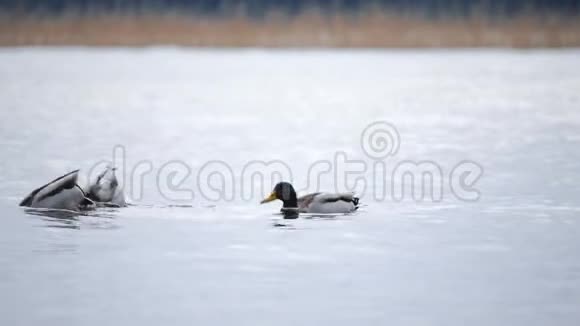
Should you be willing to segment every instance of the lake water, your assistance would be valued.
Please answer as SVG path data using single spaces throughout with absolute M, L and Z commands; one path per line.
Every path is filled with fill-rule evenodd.
M 352 51 L 139 49 L 36 48 L 0 49 L 1 158 L 0 189 L 0 325 L 189 325 L 193 324 L 280 325 L 386 325 L 578 325 L 580 312 L 580 50 L 513 51 L 509 50 Z M 88 171 L 100 161 L 114 159 L 133 206 L 121 209 L 103 209 L 66 219 L 27 213 L 17 203 L 34 188 L 77 167 Z M 292 182 L 301 190 L 358 190 L 365 205 L 354 214 L 330 217 L 306 216 L 276 228 L 280 204 L 257 205 L 274 180 L 265 172 L 265 186 L 248 190 L 248 166 L 275 160 L 291 169 Z M 408 182 L 391 174 L 401 162 L 430 162 L 441 170 L 442 196 L 420 202 L 407 195 L 400 202 L 394 193 Z M 399 136 L 398 147 L 388 152 L 366 153 L 363 130 L 376 121 L 388 121 Z M 482 175 L 462 193 L 456 190 L 458 176 L 451 173 L 463 161 Z M 327 165 L 333 170 L 310 182 L 313 168 Z M 385 177 L 373 179 L 373 164 L 386 165 Z M 180 186 L 166 182 L 173 172 L 186 177 Z M 336 160 L 344 157 L 350 162 L 345 171 Z

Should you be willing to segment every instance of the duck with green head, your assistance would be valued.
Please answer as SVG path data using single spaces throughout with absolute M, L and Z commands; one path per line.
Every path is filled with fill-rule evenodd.
M 295 212 L 296 218 L 298 213 L 339 214 L 353 212 L 359 208 L 359 198 L 352 193 L 326 193 L 322 192 L 312 193 L 299 197 L 291 184 L 287 182 L 279 182 L 274 188 L 267 198 L 262 200 L 261 204 L 267 203 L 276 200 L 281 200 L 283 203 L 281 211 L 284 213 Z

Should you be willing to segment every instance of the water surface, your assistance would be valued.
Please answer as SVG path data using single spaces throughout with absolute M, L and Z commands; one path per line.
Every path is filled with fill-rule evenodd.
M 580 202 L 580 71 L 577 50 L 523 51 L 496 50 L 380 51 L 278 51 L 244 50 L 32 48 L 0 50 L 1 149 L 0 208 L 4 226 L 0 229 L 0 323 L 8 325 L 101 325 L 108 323 L 132 325 L 193 324 L 292 325 L 296 324 L 375 325 L 576 325 L 580 317 Z M 273 227 L 279 204 L 257 205 L 267 188 L 216 203 L 201 195 L 196 183 L 197 172 L 210 160 L 220 160 L 230 165 L 235 180 L 225 182 L 239 189 L 244 166 L 251 161 L 279 160 L 291 167 L 294 184 L 306 191 L 309 167 L 316 161 L 333 159 L 338 151 L 352 159 L 373 163 L 360 147 L 360 134 L 369 123 L 387 120 L 400 132 L 400 150 L 387 161 L 390 168 L 398 161 L 434 161 L 448 174 L 457 163 L 468 159 L 481 165 L 485 172 L 476 185 L 482 196 L 475 202 L 461 201 L 452 194 L 446 180 L 441 202 L 374 200 L 370 184 L 362 187 L 364 207 L 355 214 L 330 218 L 306 218 L 289 222 L 287 227 Z M 152 167 L 133 206 L 123 209 L 106 209 L 67 219 L 28 214 L 16 205 L 30 190 L 74 168 L 88 169 L 101 160 L 110 160 L 116 145 L 123 146 L 127 171 L 144 161 Z M 186 185 L 193 190 L 193 200 L 169 200 L 157 188 L 156 173 L 169 161 L 185 162 L 192 169 Z M 329 175 L 320 179 L 321 190 L 333 190 L 338 182 Z M 391 185 L 388 178 L 376 186 Z

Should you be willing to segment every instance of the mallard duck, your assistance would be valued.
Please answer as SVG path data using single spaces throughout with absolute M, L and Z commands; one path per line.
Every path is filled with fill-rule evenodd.
M 89 199 L 107 206 L 116 206 L 120 207 L 127 206 L 122 188 L 119 185 L 115 173 L 116 168 L 108 166 L 97 178 L 97 180 L 89 186 L 89 190 L 87 196 Z
M 352 193 L 325 193 L 321 192 L 313 193 L 298 197 L 292 185 L 287 182 L 280 182 L 275 187 L 268 197 L 261 201 L 261 205 L 278 199 L 283 202 L 282 211 L 284 213 L 292 212 L 299 213 L 317 213 L 328 214 L 347 213 L 355 211 L 359 206 L 359 198 Z M 295 218 L 298 216 L 293 216 L 290 218 Z
M 79 170 L 75 170 L 64 175 L 34 190 L 25 198 L 20 202 L 20 206 L 36 208 L 43 208 L 67 210 L 74 211 L 79 211 L 94 206 L 94 202 L 88 198 L 83 189 L 77 184 L 78 174 Z
M 79 170 L 72 171 L 31 192 L 19 205 L 25 207 L 54 209 L 76 211 L 91 209 L 98 205 L 120 207 L 126 206 L 126 203 L 123 191 L 119 185 L 114 172 L 115 168 L 108 167 L 98 176 L 96 181 L 88 185 L 88 191 L 79 186 L 78 182 Z

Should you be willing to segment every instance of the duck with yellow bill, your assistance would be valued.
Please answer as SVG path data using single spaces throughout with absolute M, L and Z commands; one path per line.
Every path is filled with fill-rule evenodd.
M 275 200 L 281 200 L 283 203 L 281 211 L 285 214 L 285 218 L 296 218 L 299 213 L 332 214 L 340 214 L 353 212 L 359 208 L 359 198 L 352 193 L 333 193 L 317 192 L 298 197 L 294 188 L 289 182 L 281 182 L 276 185 L 271 193 L 266 198 L 261 201 L 261 205 Z

